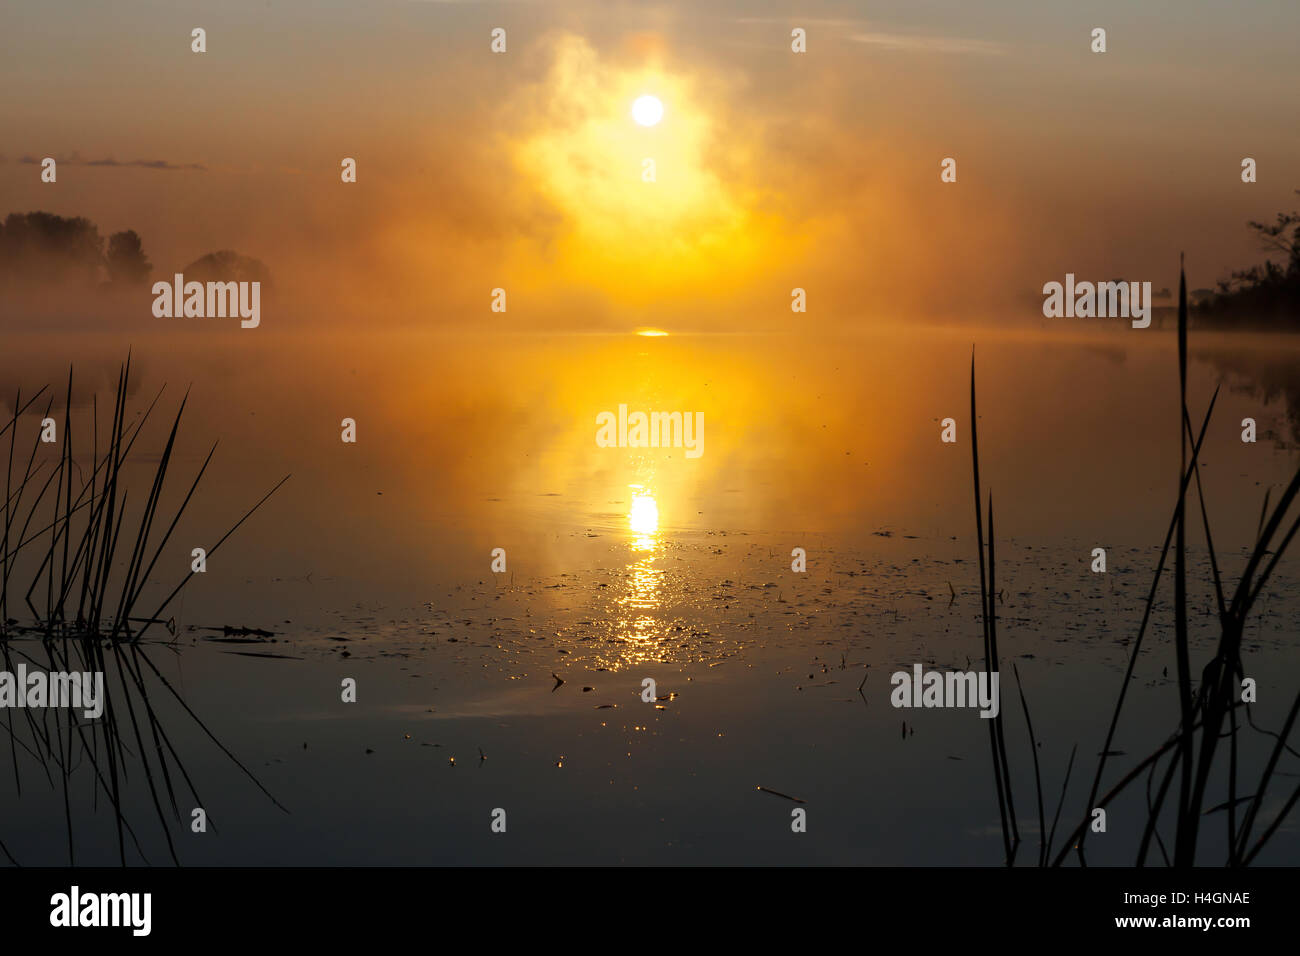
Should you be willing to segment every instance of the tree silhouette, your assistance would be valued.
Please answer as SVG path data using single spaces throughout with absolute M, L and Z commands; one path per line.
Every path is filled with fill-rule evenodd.
M 108 238 L 108 254 L 104 256 L 104 263 L 108 268 L 108 277 L 114 284 L 129 285 L 138 285 L 148 279 L 152 266 L 147 255 L 144 255 L 144 246 L 134 229 L 127 229 L 126 232 L 114 233 Z
M 1278 213 L 1276 222 L 1271 225 L 1250 220 L 1248 225 L 1257 232 L 1265 248 L 1281 252 L 1288 257 L 1284 273 L 1290 276 L 1300 276 L 1300 212 Z M 1289 229 L 1292 235 L 1287 235 Z
M 1300 317 L 1300 212 L 1278 213 L 1275 223 L 1249 221 L 1248 225 L 1256 234 L 1265 249 L 1282 253 L 1286 259 L 1280 263 L 1268 259 L 1263 264 L 1232 272 L 1229 278 L 1218 282 L 1218 293 L 1204 311 L 1211 315 L 1244 319 L 1294 329 Z
M 200 281 L 258 281 L 265 287 L 270 285 L 270 271 L 261 261 L 254 258 L 241 255 L 232 250 L 222 250 L 205 255 L 184 267 L 182 271 L 187 280 Z
M 110 238 L 105 261 L 110 280 L 115 284 L 132 285 L 144 283 L 149 277 L 152 266 L 143 249 L 140 237 L 132 229 L 113 234 Z
M 67 218 L 44 212 L 32 212 L 27 214 L 11 213 L 0 227 L 0 277 L 14 281 L 71 284 L 79 281 L 89 284 L 97 281 L 103 264 L 103 241 L 95 225 L 84 217 Z

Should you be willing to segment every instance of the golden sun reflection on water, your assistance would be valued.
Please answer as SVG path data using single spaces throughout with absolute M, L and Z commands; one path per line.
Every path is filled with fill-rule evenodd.
M 630 486 L 634 489 L 628 519 L 629 528 L 636 537 L 633 543 L 633 550 L 640 552 L 656 550 L 659 516 L 657 501 L 653 495 L 643 490 L 637 490 L 641 486 Z
M 660 623 L 653 615 L 661 606 L 660 588 L 663 571 L 655 566 L 659 548 L 659 511 L 655 495 L 640 485 L 631 485 L 633 492 L 627 520 L 632 536 L 631 549 L 641 557 L 628 568 L 625 591 L 616 599 L 618 608 L 617 635 L 625 644 L 620 656 L 622 665 L 626 666 L 657 659 Z

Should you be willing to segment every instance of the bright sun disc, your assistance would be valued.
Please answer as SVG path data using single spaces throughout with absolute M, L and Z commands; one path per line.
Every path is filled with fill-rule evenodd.
M 635 121 L 642 126 L 652 126 L 658 123 L 663 115 L 663 105 L 659 99 L 653 96 L 645 95 L 635 100 L 632 106 L 632 114 Z

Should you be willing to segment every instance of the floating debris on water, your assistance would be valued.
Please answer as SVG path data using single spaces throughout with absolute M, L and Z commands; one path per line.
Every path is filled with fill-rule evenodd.
M 756 790 L 767 793 L 801 804 L 807 803 L 804 799 L 798 798 L 760 785 L 756 787 Z

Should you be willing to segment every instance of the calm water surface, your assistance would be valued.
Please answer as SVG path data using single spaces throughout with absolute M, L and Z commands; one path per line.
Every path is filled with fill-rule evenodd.
M 803 336 L 346 335 L 194 334 L 132 342 L 133 412 L 164 390 L 129 474 L 143 499 L 180 397 L 189 389 L 168 501 L 177 503 L 214 440 L 218 451 L 145 596 L 161 599 L 188 571 L 192 547 L 209 547 L 284 474 L 293 478 L 211 558 L 171 608 L 177 635 L 155 627 L 146 654 L 284 809 L 277 807 L 173 704 L 157 703 L 200 798 L 180 789 L 170 831 L 183 864 L 484 863 L 1000 863 L 1002 847 L 984 723 L 971 711 L 893 709 L 888 675 L 912 665 L 968 670 L 982 659 L 970 454 L 969 373 L 975 347 L 982 483 L 995 505 L 1004 712 L 1027 861 L 1038 851 L 1033 768 L 1012 662 L 1033 715 L 1050 824 L 1072 746 L 1079 750 L 1059 826 L 1078 822 L 1175 498 L 1179 456 L 1176 358 L 1171 334 L 1082 334 L 1058 325 L 1048 330 L 891 329 L 811 345 Z M 1224 382 L 1205 444 L 1203 479 L 1217 556 L 1229 578 L 1242 569 L 1266 489 L 1286 483 L 1297 465 L 1300 352 L 1291 340 L 1195 334 L 1188 396 L 1197 426 L 1217 383 Z M 91 396 L 97 393 L 102 427 L 125 342 L 107 335 L 69 342 L 36 335 L 7 338 L 0 395 L 55 383 L 61 410 L 69 360 L 75 362 L 73 450 L 89 448 Z M 1300 592 L 1285 560 L 1248 632 L 1247 673 L 1260 679 L 1259 725 L 1279 726 L 1300 673 L 1294 630 Z M 64 863 L 68 850 L 60 781 L 19 749 L 20 785 L 3 789 L 4 842 L 23 864 Z M 1174 728 L 1170 595 L 1163 592 L 1115 747 L 1140 760 Z M 633 410 L 703 412 L 703 450 L 598 448 L 595 417 L 623 404 Z M 118 852 L 111 812 L 82 764 L 71 774 L 77 863 L 113 863 Z M 1139 802 L 1115 804 L 1108 834 L 1090 841 L 1090 863 L 1128 863 L 1145 817 Z M 170 861 L 142 774 L 134 774 L 127 797 L 139 844 L 128 858 Z M 1192 536 L 1195 649 L 1205 655 L 1215 618 L 1200 522 Z M 1286 823 L 1262 862 L 1300 863 L 1300 833 Z M 792 803 L 757 786 L 806 800 L 808 833 L 790 833 Z M 191 807 L 205 807 L 216 828 L 199 836 L 187 827 Z M 1205 826 L 1206 854 L 1221 857 L 1222 825 Z M 1242 752 L 1257 767 L 1270 741 L 1256 734 Z M 1108 574 L 1089 572 L 1094 547 L 1107 549 Z M 11 641 L 14 651 L 41 661 L 40 642 Z M 1259 442 L 1240 442 L 1243 418 L 1258 420 Z M 507 810 L 508 834 L 490 833 L 490 813 Z M 358 681 L 357 703 L 340 702 L 342 678 Z M 807 574 L 791 572 L 791 549 L 807 550 Z M 223 627 L 268 629 L 273 639 L 227 634 Z M 957 443 L 940 442 L 943 418 L 956 419 Z M 357 421 L 357 443 L 341 442 L 341 419 Z M 645 677 L 657 681 L 657 703 L 640 700 Z M 491 572 L 493 548 L 506 550 L 507 572 Z M 45 402 L 21 432 L 34 437 Z M 1279 777 L 1276 805 L 1295 784 Z

